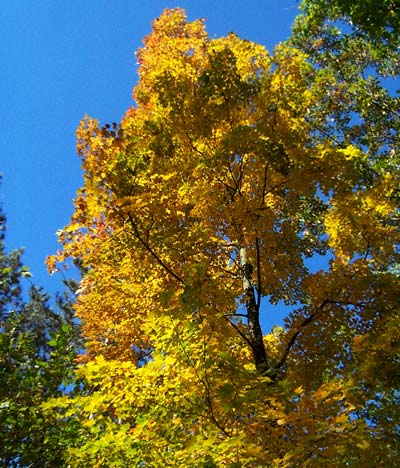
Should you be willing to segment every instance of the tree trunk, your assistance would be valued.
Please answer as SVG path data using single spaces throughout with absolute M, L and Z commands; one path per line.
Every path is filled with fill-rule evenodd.
M 259 317 L 259 305 L 256 300 L 255 289 L 252 281 L 253 265 L 247 262 L 246 248 L 240 248 L 240 261 L 243 277 L 243 289 L 245 294 L 247 315 L 251 346 L 254 360 L 257 371 L 262 374 L 266 373 L 268 369 L 268 364 Z

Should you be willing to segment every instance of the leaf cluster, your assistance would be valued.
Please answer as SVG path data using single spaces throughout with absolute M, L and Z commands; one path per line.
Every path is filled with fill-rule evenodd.
M 369 24 L 358 3 L 311 1 L 303 3 L 305 14 L 298 19 L 291 42 L 278 46 L 272 56 L 261 46 L 232 35 L 216 39 L 208 37 L 202 21 L 188 22 L 183 9 L 167 10 L 155 21 L 138 54 L 139 81 L 134 91 L 136 103 L 117 125 L 100 128 L 96 119 L 84 118 L 77 131 L 77 145 L 84 173 L 84 186 L 78 191 L 71 223 L 58 233 L 63 250 L 49 260 L 50 269 L 69 258 L 78 259 L 85 270 L 76 307 L 86 341 L 87 355 L 76 373 L 81 386 L 72 398 L 65 396 L 45 403 L 45 413 L 71 423 L 76 437 L 68 440 L 65 459 L 69 466 L 274 466 L 362 466 L 396 466 L 399 460 L 398 419 L 399 298 L 398 253 L 398 120 L 395 113 L 398 100 L 384 87 L 379 76 L 365 76 L 369 66 L 382 73 L 384 63 L 391 63 L 390 74 L 399 66 L 391 48 L 397 39 L 391 2 L 383 2 L 388 14 L 384 23 Z M 263 333 L 260 315 L 273 317 L 276 304 L 282 301 L 293 307 L 282 328 Z M 340 33 L 336 23 L 349 17 L 360 25 L 358 31 Z M 324 256 L 325 266 L 316 272 L 309 261 Z

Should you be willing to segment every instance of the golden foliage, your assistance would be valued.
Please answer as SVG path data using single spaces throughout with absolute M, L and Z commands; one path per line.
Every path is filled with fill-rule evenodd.
M 78 397 L 50 403 L 49 409 L 59 408 L 64 417 L 76 417 L 81 425 L 81 439 L 68 451 L 68 466 L 231 466 L 339 466 L 369 450 L 374 432 L 357 413 L 364 403 L 360 381 L 369 378 L 378 361 L 371 357 L 368 365 L 354 366 L 365 348 L 383 356 L 380 331 L 396 341 L 394 327 L 380 317 L 392 313 L 398 279 L 382 270 L 395 260 L 398 231 L 394 224 L 397 179 L 386 171 L 374 171 L 366 153 L 352 146 L 339 147 L 327 139 L 314 144 L 312 122 L 307 120 L 308 110 L 316 103 L 307 56 L 282 44 L 272 57 L 263 47 L 230 34 L 221 39 L 208 38 L 202 21 L 188 22 L 182 9 L 164 11 L 139 51 L 139 82 L 134 91 L 136 106 L 129 109 L 118 126 L 100 128 L 97 121 L 87 116 L 76 131 L 84 176 L 84 185 L 78 193 L 71 223 L 58 234 L 64 250 L 48 260 L 50 268 L 70 257 L 80 259 L 87 272 L 82 282 L 76 310 L 87 339 L 89 361 L 77 370 L 89 391 Z M 294 305 L 285 327 L 264 337 L 265 365 L 261 373 L 255 349 L 257 317 L 262 297 L 268 314 L 279 300 Z M 306 258 L 329 253 L 330 264 L 325 271 L 309 272 Z M 239 260 L 245 251 L 247 264 Z

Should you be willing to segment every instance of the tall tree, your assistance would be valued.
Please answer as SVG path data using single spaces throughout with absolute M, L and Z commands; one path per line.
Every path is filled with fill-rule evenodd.
M 393 343 L 399 304 L 397 275 L 387 267 L 398 262 L 397 191 L 398 178 L 383 165 L 377 170 L 375 155 L 327 130 L 316 133 L 316 118 L 320 116 L 322 92 L 336 80 L 335 75 L 312 67 L 305 53 L 289 45 L 278 46 L 273 57 L 261 46 L 232 35 L 217 39 L 208 38 L 202 21 L 187 22 L 184 10 L 165 10 L 138 52 L 140 81 L 133 92 L 137 105 L 127 111 L 120 124 L 100 128 L 97 121 L 88 117 L 78 127 L 78 151 L 82 159 L 85 181 L 77 196 L 72 221 L 60 234 L 63 251 L 48 260 L 50 269 L 69 257 L 80 259 L 87 271 L 81 285 L 77 310 L 87 340 L 88 360 L 76 373 L 85 386 L 81 396 L 48 402 L 47 411 L 60 411 L 62 417 L 74 417 L 81 426 L 79 438 L 71 442 L 65 461 L 72 466 L 183 466 L 187 467 L 242 466 L 359 466 L 358 459 L 372 466 L 399 461 L 398 448 L 391 439 L 386 447 L 381 443 L 387 428 L 397 426 L 391 415 L 371 422 L 364 393 L 374 383 L 378 359 L 385 363 L 380 372 L 394 376 L 399 343 Z M 283 329 L 276 328 L 263 337 L 260 313 L 274 321 L 274 308 L 280 300 L 293 307 Z M 326 270 L 310 271 L 310 258 L 326 255 Z
M 363 184 L 370 187 L 376 183 L 376 175 L 386 171 L 395 179 L 399 177 L 400 121 L 400 103 L 397 80 L 400 72 L 399 48 L 400 44 L 400 19 L 398 2 L 370 0 L 366 2 L 341 0 L 327 1 L 304 0 L 301 5 L 302 13 L 296 20 L 291 43 L 303 50 L 315 66 L 315 74 L 321 69 L 331 80 L 329 86 L 320 87 L 320 102 L 307 117 L 315 126 L 314 136 L 316 140 L 329 136 L 339 145 L 352 144 L 368 155 L 369 167 Z M 395 421 L 399 419 L 399 335 L 397 325 L 399 318 L 396 306 L 377 311 L 380 318 L 368 333 L 356 338 L 358 384 L 363 395 L 363 416 L 375 430 L 379 427 L 379 443 L 389 454 L 387 460 L 371 460 L 371 465 L 387 464 L 392 465 L 399 455 L 400 440 L 398 427 Z M 398 277 L 399 269 L 398 259 L 394 258 L 375 267 L 375 271 L 383 277 L 388 277 L 388 272 Z M 398 206 L 388 223 L 398 229 L 398 216 L 399 194 L 396 189 L 390 197 Z
M 315 133 L 323 132 L 339 143 L 353 144 L 368 152 L 370 158 L 375 157 L 376 163 L 397 165 L 397 155 L 399 151 L 399 120 L 400 102 L 396 88 L 398 84 L 395 80 L 400 74 L 400 57 L 398 52 L 400 45 L 400 17 L 398 13 L 399 5 L 394 1 L 351 1 L 343 0 L 327 1 L 304 0 L 301 5 L 302 11 L 295 23 L 291 43 L 305 52 L 316 66 L 315 74 L 321 67 L 326 78 L 319 90 L 320 99 L 317 107 L 311 110 L 308 118 L 314 121 Z
M 0 403 L 0 465 L 6 467 L 62 467 L 63 431 L 68 429 L 67 424 L 58 423 L 56 417 L 46 418 L 40 405 L 48 398 L 62 395 L 68 381 L 72 376 L 73 358 L 77 351 L 78 326 L 74 322 L 70 299 L 58 298 L 59 311 L 55 312 L 48 304 L 49 296 L 32 284 L 29 289 L 29 297 L 25 300 L 22 286 L 30 275 L 29 271 L 21 262 L 21 249 L 7 254 L 5 246 L 5 216 L 1 213 L 0 218 Z

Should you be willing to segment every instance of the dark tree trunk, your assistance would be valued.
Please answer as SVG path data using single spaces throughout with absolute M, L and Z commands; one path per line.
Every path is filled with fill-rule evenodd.
M 254 360 L 256 368 L 259 373 L 264 374 L 268 371 L 268 364 L 259 317 L 259 310 L 260 306 L 256 299 L 255 288 L 252 282 L 253 265 L 247 262 L 246 253 L 246 248 L 240 248 L 240 260 L 243 273 L 243 289 L 245 294 L 249 333 L 249 338 L 251 345 Z

